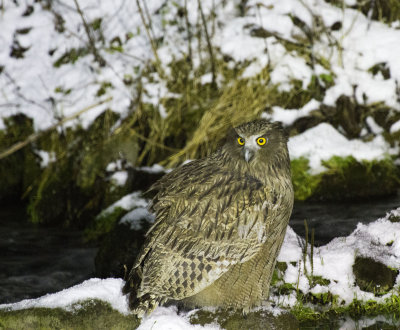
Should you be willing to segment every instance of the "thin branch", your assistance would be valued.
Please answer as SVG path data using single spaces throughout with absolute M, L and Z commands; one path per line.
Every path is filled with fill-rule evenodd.
M 136 1 L 141 18 L 143 24 L 145 28 L 146 33 L 149 39 L 152 49 L 157 65 L 157 70 L 161 78 L 162 77 L 164 76 L 163 71 L 161 66 L 161 62 L 158 55 L 157 50 L 157 48 L 153 39 L 151 35 L 151 30 L 150 32 L 149 24 L 147 23 L 141 6 L 139 0 L 136 0 Z
M 192 66 L 192 60 L 193 62 L 192 55 L 192 35 L 189 21 L 188 17 L 187 0 L 185 0 L 184 5 L 184 10 L 185 22 L 187 30 L 188 42 L 188 55 L 190 62 L 191 68 Z
M 57 123 L 51 126 L 45 130 L 31 134 L 28 138 L 13 145 L 11 147 L 0 153 L 0 160 L 12 154 L 21 149 L 30 143 L 34 142 L 40 137 L 46 134 L 69 121 L 78 117 L 82 114 L 98 106 L 108 102 L 112 100 L 112 96 L 106 99 L 95 104 L 89 106 L 81 110 L 70 116 L 64 118 Z
M 96 47 L 94 37 L 93 37 L 91 28 L 88 24 L 81 9 L 79 5 L 78 0 L 74 0 L 74 1 L 77 11 L 81 18 L 87 35 L 90 49 L 95 58 L 95 59 L 99 64 L 102 68 L 106 63 L 106 62 L 99 54 Z
M 208 50 L 210 55 L 211 66 L 212 78 L 212 86 L 217 86 L 216 83 L 215 60 L 213 52 L 213 49 L 210 38 L 207 28 L 206 20 L 205 18 L 201 4 L 201 0 L 198 0 L 198 5 L 201 17 L 204 30 L 206 38 Z

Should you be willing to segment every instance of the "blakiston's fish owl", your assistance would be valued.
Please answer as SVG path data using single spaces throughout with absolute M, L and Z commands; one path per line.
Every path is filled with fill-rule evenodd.
M 277 256 L 283 241 L 293 205 L 293 191 L 286 137 L 280 124 L 260 119 L 239 126 L 231 130 L 223 147 L 207 158 L 193 161 L 178 168 L 166 175 L 150 189 L 159 190 L 152 202 L 152 210 L 156 215 L 156 221 L 147 234 L 147 240 L 132 269 L 123 291 L 129 294 L 129 304 L 134 313 L 141 317 L 166 301 L 181 301 L 188 306 L 218 306 L 239 309 L 247 311 L 268 297 L 269 287 Z

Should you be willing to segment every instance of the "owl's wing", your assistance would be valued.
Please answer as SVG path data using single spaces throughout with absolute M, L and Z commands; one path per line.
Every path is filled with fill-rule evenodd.
M 157 292 L 163 291 L 164 295 L 179 299 L 195 293 L 212 283 L 235 264 L 247 261 L 259 251 L 266 239 L 268 228 L 268 212 L 274 201 L 273 192 L 258 180 L 248 175 L 240 175 L 217 166 L 210 162 L 199 160 L 188 164 L 168 174 L 156 184 L 155 189 L 160 190 L 153 200 L 152 209 L 156 215 L 156 221 L 148 234 L 148 241 L 134 268 L 143 268 L 142 292 L 151 291 L 157 281 Z M 170 283 L 172 278 L 173 283 L 179 276 L 178 285 Z M 192 287 L 181 285 L 187 281 Z M 171 285 L 175 291 L 171 292 Z

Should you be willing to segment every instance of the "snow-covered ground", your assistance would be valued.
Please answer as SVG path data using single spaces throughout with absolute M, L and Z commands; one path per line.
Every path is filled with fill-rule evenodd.
M 80 116 L 80 122 L 85 126 L 89 125 L 97 115 L 108 107 L 124 115 L 128 114 L 130 103 L 135 94 L 134 85 L 124 84 L 124 79 L 137 79 L 144 66 L 154 59 L 150 42 L 146 34 L 136 2 L 119 0 L 110 2 L 95 0 L 81 1 L 81 8 L 88 24 L 101 17 L 101 29 L 104 39 L 98 38 L 96 46 L 107 64 L 103 68 L 94 61 L 93 55 L 80 56 L 74 64 L 68 63 L 56 68 L 53 64 L 67 51 L 87 46 L 88 40 L 83 23 L 73 0 L 52 1 L 52 11 L 44 10 L 41 3 L 28 0 L 19 6 L 11 1 L 5 2 L 0 23 L 0 65 L 4 68 L 0 78 L 0 128 L 3 127 L 1 118 L 20 112 L 34 118 L 35 129 L 43 129 L 55 122 L 57 118 L 70 115 L 94 103 L 96 94 L 103 83 L 111 83 L 102 98 L 113 96 L 112 100 Z M 398 111 L 400 107 L 396 82 L 400 80 L 400 65 L 397 57 L 400 52 L 400 31 L 395 25 L 389 26 L 369 19 L 358 11 L 334 6 L 322 0 L 256 0 L 247 2 L 244 16 L 239 16 L 239 1 L 217 2 L 209 0 L 201 2 L 206 18 L 212 9 L 215 14 L 215 20 L 208 20 L 212 44 L 224 54 L 230 56 L 233 65 L 245 61 L 251 62 L 243 75 L 248 77 L 259 73 L 268 63 L 272 66 L 271 77 L 273 84 L 279 84 L 280 90 L 291 90 L 293 78 L 301 81 L 306 89 L 313 75 L 327 74 L 333 78 L 334 85 L 327 90 L 322 103 L 333 106 L 340 95 L 355 96 L 360 104 L 381 102 Z M 187 50 L 188 44 L 184 18 L 177 12 L 184 7 L 184 0 L 169 3 L 159 0 L 141 2 L 142 9 L 151 19 L 151 33 L 155 39 L 164 38 L 157 52 L 164 70 L 169 73 L 168 63 L 183 57 Z M 285 49 L 280 40 L 296 43 L 307 39 L 306 34 L 289 18 L 293 14 L 316 33 L 311 51 L 315 58 L 327 61 L 329 65 L 310 64 L 299 54 Z M 145 101 L 157 105 L 160 99 L 170 93 L 161 78 L 155 74 L 152 82 L 143 81 Z M 193 30 L 199 24 L 200 16 L 196 1 L 188 1 L 188 22 Z M 390 78 L 386 79 L 379 73 L 374 75 L 369 68 L 382 62 L 390 71 Z M 10 57 L 10 49 L 13 44 L 28 48 L 23 58 Z M 255 28 L 263 28 L 272 35 L 265 39 L 254 37 L 251 32 Z M 54 31 L 55 12 L 64 18 L 63 30 Z M 277 107 L 273 113 L 273 118 L 288 121 Z M 202 53 L 195 51 L 193 62 L 195 66 L 200 64 Z M 24 14 L 29 4 L 34 12 L 28 16 Z M 342 25 L 340 29 L 331 29 L 331 25 L 338 22 Z M 198 49 L 197 39 L 193 37 L 193 49 Z M 115 50 L 116 45 L 122 45 L 122 52 Z
M 359 161 L 366 160 L 381 160 L 385 158 L 398 153 L 399 147 L 390 147 L 389 143 L 385 141 L 381 135 L 376 136 L 372 141 L 365 142 L 358 139 L 350 140 L 340 133 L 332 126 L 326 123 L 322 123 L 298 135 L 290 138 L 288 144 L 289 154 L 291 159 L 303 157 L 308 159 L 311 174 L 317 174 L 326 170 L 321 164 L 321 160 L 328 160 L 334 156 L 346 157 L 351 156 Z
M 377 298 L 373 293 L 363 291 L 356 285 L 352 267 L 357 256 L 368 257 L 395 269 L 400 269 L 400 222 L 396 223 L 389 221 L 389 216 L 400 216 L 400 207 L 380 219 L 367 225 L 359 224 L 354 232 L 347 237 L 339 237 L 324 246 L 314 248 L 313 262 L 314 266 L 313 276 L 321 276 L 331 282 L 323 286 L 318 284 L 311 288 L 302 263 L 304 247 L 301 240 L 289 226 L 278 260 L 282 262 L 286 262 L 288 266 L 283 279 L 285 283 L 290 283 L 297 287 L 305 294 L 309 292 L 318 293 L 331 292 L 347 305 L 351 303 L 355 298 L 365 302 L 372 299 L 380 303 L 392 295 L 391 292 Z M 16 303 L 0 305 L 0 309 L 16 310 L 35 307 L 63 308 L 69 310 L 80 308 L 79 302 L 89 299 L 99 299 L 109 303 L 113 308 L 124 314 L 129 313 L 126 297 L 122 295 L 121 290 L 124 283 L 122 279 L 101 279 L 93 278 L 71 288 L 35 299 L 28 299 Z M 197 329 L 203 327 L 190 325 L 189 318 L 192 312 L 178 313 L 175 306 L 169 307 L 159 307 L 150 315 L 143 319 L 140 329 Z M 296 300 L 295 294 L 277 296 L 271 295 L 271 300 L 278 306 L 286 308 L 294 307 Z M 305 268 L 310 272 L 311 268 L 310 258 L 308 255 Z M 400 275 L 396 278 L 395 290 L 400 288 Z M 218 325 L 206 325 L 205 329 L 218 329 Z M 280 309 L 276 307 L 276 311 L 270 307 L 270 311 L 279 313 Z

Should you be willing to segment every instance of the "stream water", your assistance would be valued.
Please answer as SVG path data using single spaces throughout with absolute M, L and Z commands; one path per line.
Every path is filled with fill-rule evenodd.
M 82 233 L 58 228 L 40 227 L 28 223 L 22 207 L 14 206 L 2 206 L 0 212 L 0 304 L 14 302 L 27 298 L 35 298 L 45 294 L 58 291 L 71 286 L 93 276 L 94 268 L 94 260 L 97 249 L 91 246 L 85 245 L 82 240 Z M 335 203 L 296 203 L 290 224 L 297 233 L 304 237 L 305 229 L 304 221 L 306 219 L 310 234 L 313 227 L 315 231 L 315 244 L 319 246 L 327 243 L 335 237 L 348 235 L 354 230 L 359 222 L 368 223 L 384 216 L 389 211 L 400 206 L 400 195 L 370 202 Z
M 80 232 L 58 228 L 36 226 L 27 222 L 24 210 L 21 206 L 0 206 L 0 303 L 9 303 L 28 298 L 35 298 L 45 294 L 55 292 L 79 283 L 93 275 L 94 271 L 94 260 L 97 249 L 84 244 Z

